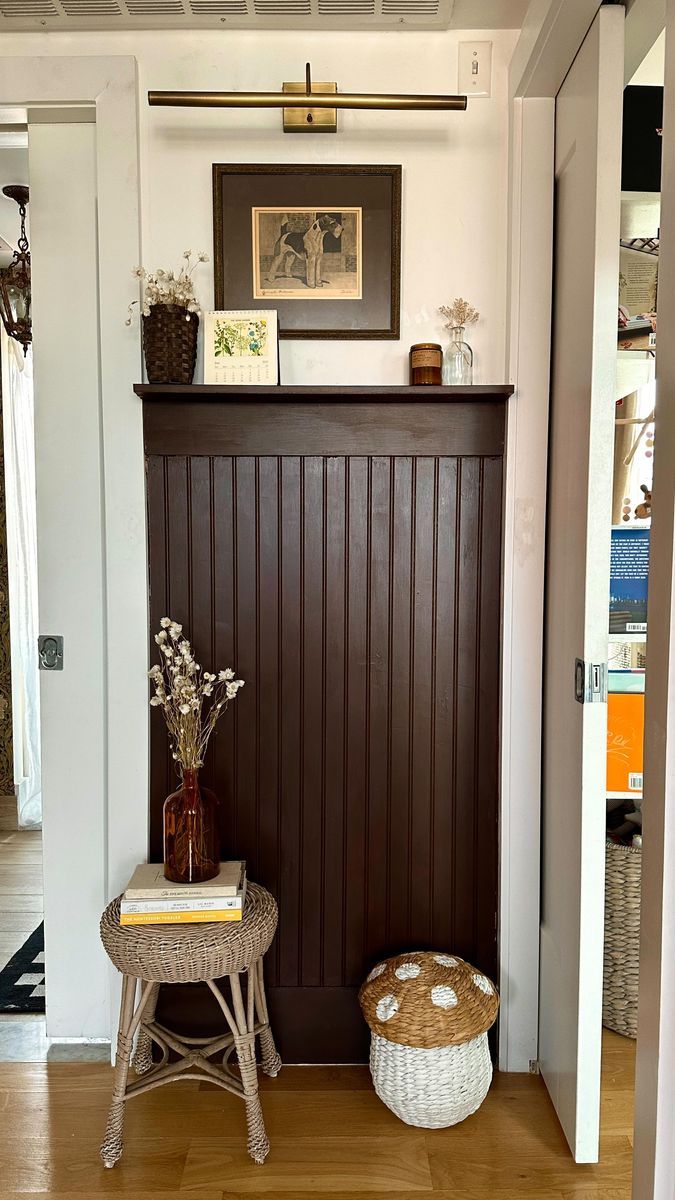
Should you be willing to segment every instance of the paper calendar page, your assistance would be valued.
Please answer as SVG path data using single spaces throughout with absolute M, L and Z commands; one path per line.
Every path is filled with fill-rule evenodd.
M 278 318 L 276 310 L 234 310 L 208 312 L 204 314 L 204 382 L 208 384 L 231 385 L 276 385 L 278 381 Z

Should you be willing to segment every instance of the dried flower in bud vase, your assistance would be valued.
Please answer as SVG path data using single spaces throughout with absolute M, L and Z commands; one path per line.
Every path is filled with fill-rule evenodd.
M 478 321 L 480 314 L 471 304 L 463 298 L 459 297 L 454 299 L 451 305 L 444 305 L 439 307 L 439 311 L 446 319 L 446 328 L 453 329 L 461 327 L 465 327 Z
M 155 691 L 150 701 L 151 706 L 162 708 L 169 734 L 173 758 L 182 771 L 198 769 L 202 766 L 209 739 L 217 721 L 244 685 L 244 681 L 236 678 L 232 668 L 221 669 L 218 674 L 208 672 L 196 661 L 190 642 L 183 634 L 181 625 L 168 617 L 163 617 L 155 641 L 159 648 L 161 665 L 154 665 L 148 673 Z

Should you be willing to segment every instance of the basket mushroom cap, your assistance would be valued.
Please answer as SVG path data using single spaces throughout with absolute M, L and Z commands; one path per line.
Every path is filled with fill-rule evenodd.
M 392 1042 L 411 1047 L 428 1048 L 462 1044 L 484 1033 L 495 1021 L 499 1005 L 499 998 L 495 987 L 485 975 L 460 958 L 445 953 L 425 951 L 399 955 L 380 963 L 373 968 L 359 992 L 359 1000 L 366 1020 L 372 1032 Z

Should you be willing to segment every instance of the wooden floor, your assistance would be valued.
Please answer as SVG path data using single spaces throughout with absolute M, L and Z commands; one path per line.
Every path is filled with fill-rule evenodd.
M 40 831 L 0 831 L 0 969 L 2 969 L 43 919 L 42 836 Z
M 624 1200 L 630 1196 L 634 1043 L 608 1033 L 605 1040 L 601 1165 L 577 1167 L 572 1161 L 541 1080 L 532 1076 L 497 1076 L 487 1099 L 478 1114 L 453 1129 L 426 1132 L 405 1127 L 376 1099 L 366 1068 L 285 1068 L 277 1080 L 264 1080 L 263 1106 L 272 1148 L 265 1166 L 254 1166 L 246 1154 L 242 1103 L 211 1085 L 186 1082 L 151 1091 L 128 1102 L 124 1158 L 112 1171 L 101 1168 L 97 1152 L 106 1117 L 111 1081 L 111 1068 L 92 1064 L 0 1064 L 0 1198 L 14 1200 L 28 1191 L 68 1200 L 114 1191 L 130 1200 L 167 1200 L 190 1193 L 204 1200 L 237 1200 L 261 1194 L 267 1200 L 315 1200 L 330 1193 L 332 1200 L 408 1200 L 428 1192 L 437 1200 Z

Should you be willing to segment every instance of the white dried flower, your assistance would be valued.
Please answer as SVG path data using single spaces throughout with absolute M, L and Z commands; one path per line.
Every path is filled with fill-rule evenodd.
M 187 715 L 190 711 L 190 703 L 184 703 L 180 705 L 180 712 Z
M 157 696 L 155 696 L 150 699 L 150 706 L 159 706 L 162 704 L 162 700 Z
M 220 671 L 217 678 L 221 681 L 229 681 L 234 679 L 234 671 L 230 668 Z
M 162 629 L 166 629 L 173 623 L 170 618 L 165 616 L 160 619 L 160 625 Z

